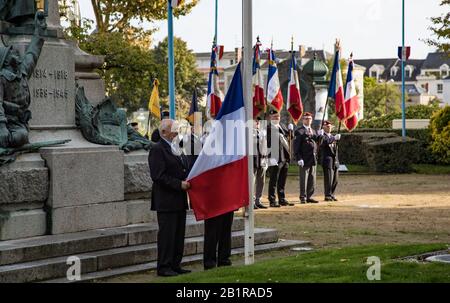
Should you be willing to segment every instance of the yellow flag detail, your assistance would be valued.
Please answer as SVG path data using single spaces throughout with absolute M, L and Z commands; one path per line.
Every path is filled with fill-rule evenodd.
M 161 118 L 160 107 L 159 88 L 158 90 L 159 84 L 159 82 L 156 78 L 153 83 L 153 89 L 150 98 L 149 102 L 148 107 L 149 112 L 153 114 L 156 118 L 160 119 Z

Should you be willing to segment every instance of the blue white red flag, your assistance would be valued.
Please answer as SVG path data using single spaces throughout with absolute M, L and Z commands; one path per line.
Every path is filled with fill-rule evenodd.
M 222 101 L 223 97 L 222 93 L 219 87 L 219 76 L 217 68 L 218 64 L 217 55 L 217 48 L 214 46 L 211 55 L 211 60 L 209 77 L 208 84 L 206 113 L 208 119 L 214 119 L 219 112 L 222 105 Z
M 354 62 L 351 56 L 349 63 L 346 83 L 345 92 L 345 103 L 344 101 L 345 114 L 344 125 L 346 126 L 347 130 L 351 131 L 355 129 L 358 123 L 358 119 L 357 114 L 359 110 L 359 103 L 356 88 L 355 82 L 353 76 Z
M 253 65 L 253 76 L 252 80 L 253 88 L 253 118 L 257 117 L 264 113 L 266 108 L 266 101 L 264 93 L 264 89 L 263 76 L 261 70 L 261 50 L 260 48 L 261 44 L 258 39 L 258 41 L 254 48 Z
M 277 67 L 275 54 L 271 48 L 268 52 L 268 56 L 269 64 L 268 73 L 267 96 L 267 103 L 279 112 L 281 111 L 284 102 L 281 90 L 279 79 L 278 69 Z
M 344 104 L 344 92 L 342 76 L 340 64 L 340 51 L 337 49 L 334 60 L 334 64 L 332 73 L 331 78 L 328 97 L 334 99 L 335 102 L 336 114 L 339 120 L 342 121 L 344 120 L 346 116 Z
M 288 89 L 287 96 L 287 109 L 291 116 L 296 125 L 303 114 L 303 106 L 300 91 L 300 87 L 297 69 L 297 62 L 294 51 L 292 51 L 292 55 L 290 69 Z
M 192 208 L 197 220 L 202 220 L 212 218 L 236 210 L 249 204 L 248 173 L 248 157 L 246 153 L 246 131 L 245 115 L 241 70 L 241 63 L 237 68 L 221 109 L 214 122 L 210 133 L 206 139 L 202 149 L 188 177 L 191 187 L 188 192 Z

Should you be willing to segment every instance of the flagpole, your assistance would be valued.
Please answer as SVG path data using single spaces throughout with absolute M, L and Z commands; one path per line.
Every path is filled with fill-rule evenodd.
M 176 111 L 175 106 L 175 86 L 174 63 L 174 42 L 173 19 L 173 10 L 171 1 L 167 1 L 168 3 L 168 68 L 169 90 L 169 101 L 170 119 L 176 119 L 175 115 Z
M 216 46 L 217 46 L 218 40 L 218 0 L 215 0 L 215 34 L 214 41 Z
M 402 0 L 402 57 L 401 61 L 402 77 L 402 137 L 404 142 L 406 138 L 406 131 L 405 110 L 405 61 L 406 57 L 405 50 L 405 0 Z
M 246 113 L 246 117 L 248 122 L 252 121 L 253 117 L 252 88 L 252 44 L 253 40 L 252 35 L 252 0 L 242 0 L 242 9 L 243 13 L 242 17 L 243 45 L 244 49 L 243 64 L 243 82 L 245 103 Z M 253 155 L 252 157 L 253 134 L 252 123 L 252 127 L 247 127 L 247 147 L 248 169 L 249 204 L 245 211 L 245 264 L 250 265 L 254 263 L 254 222 L 253 199 Z

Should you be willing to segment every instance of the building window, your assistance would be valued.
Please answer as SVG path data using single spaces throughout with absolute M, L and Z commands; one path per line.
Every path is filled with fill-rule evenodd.
M 374 78 L 378 78 L 378 74 L 377 71 L 371 71 L 370 76 L 370 77 Z
M 437 92 L 438 94 L 442 94 L 443 92 L 443 84 L 437 84 Z
M 233 65 L 234 64 L 234 60 L 232 58 L 230 61 L 230 65 Z
M 398 68 L 396 67 L 392 67 L 391 70 L 391 77 L 395 77 L 397 74 L 397 72 Z

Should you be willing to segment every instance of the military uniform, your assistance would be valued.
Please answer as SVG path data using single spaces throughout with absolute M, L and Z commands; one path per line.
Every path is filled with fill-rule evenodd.
M 11 51 L 11 46 L 4 48 L 0 48 L 0 64 L 2 67 L 0 71 L 0 123 L 6 123 L 6 127 L 9 132 L 7 147 L 19 147 L 28 143 L 28 134 L 29 132 L 28 123 L 31 118 L 31 113 L 28 109 L 30 105 L 31 99 L 28 80 L 32 75 L 43 47 L 44 41 L 40 36 L 33 36 L 32 40 L 25 53 L 16 71 L 14 71 L 10 68 L 3 66 L 7 57 Z
M 338 171 L 339 167 L 338 150 L 338 146 L 335 137 L 330 134 L 325 133 L 321 141 L 322 141 L 320 146 L 321 162 L 323 168 L 324 178 L 324 186 L 325 200 L 328 201 L 337 200 L 334 195 L 338 182 Z
M 300 186 L 300 202 L 315 202 L 312 198 L 315 190 L 317 158 L 318 148 L 317 143 L 320 137 L 312 127 L 307 128 L 304 125 L 296 130 L 294 144 L 294 153 L 297 161 L 304 160 L 304 166 L 299 168 Z
M 288 205 L 285 196 L 285 184 L 286 184 L 290 158 L 290 147 L 288 141 L 289 130 L 281 123 L 277 126 L 269 122 L 267 129 L 267 136 L 269 155 L 269 166 L 268 170 L 269 176 L 269 184 L 268 193 L 271 206 Z M 272 149 L 276 147 L 272 145 L 272 139 L 276 138 L 278 134 L 278 151 L 274 154 Z M 277 193 L 279 204 L 276 200 L 275 191 Z
M 267 134 L 266 130 L 262 130 L 254 128 L 253 136 L 256 143 L 256 149 L 254 157 L 254 164 L 253 162 L 254 170 L 254 184 L 255 188 L 254 201 L 254 208 L 267 208 L 261 204 L 261 200 L 264 188 L 265 182 L 265 176 L 267 169 L 268 165 L 267 152 Z

